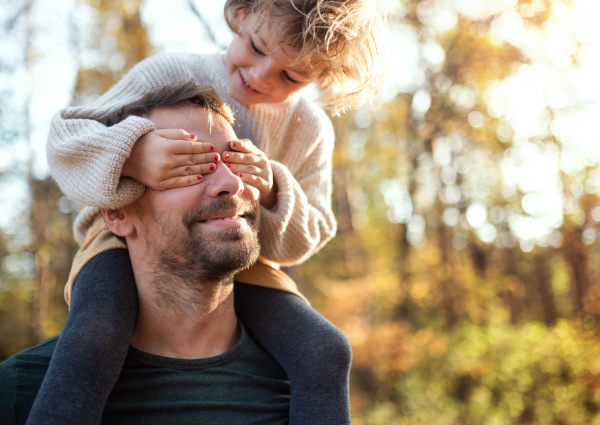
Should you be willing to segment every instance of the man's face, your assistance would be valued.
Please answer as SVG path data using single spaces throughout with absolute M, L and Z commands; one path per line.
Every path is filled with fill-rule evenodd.
M 148 253 L 157 260 L 157 271 L 176 275 L 187 281 L 196 281 L 200 278 L 216 281 L 232 275 L 236 272 L 253 264 L 260 254 L 257 234 L 259 209 L 259 191 L 252 186 L 246 185 L 221 162 L 217 164 L 216 171 L 204 176 L 202 182 L 193 186 L 158 191 L 147 188 L 145 194 L 134 204 L 136 229 L 145 242 Z M 154 110 L 148 118 L 156 124 L 157 129 L 176 128 L 198 136 L 199 140 L 211 141 L 215 148 L 215 154 L 229 149 L 229 141 L 237 139 L 234 131 L 222 116 L 212 113 L 212 129 L 209 123 L 209 113 L 202 107 L 183 107 Z

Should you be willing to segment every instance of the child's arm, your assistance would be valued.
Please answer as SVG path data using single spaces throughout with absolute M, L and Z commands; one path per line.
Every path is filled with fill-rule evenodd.
M 78 276 L 73 289 L 68 319 L 58 341 L 50 364 L 27 421 L 27 425 L 59 424 L 64 425 L 99 424 L 106 401 L 121 371 L 128 349 L 137 313 L 137 293 L 128 249 L 113 249 L 96 256 L 86 264 Z
M 52 175 L 67 196 L 81 204 L 104 208 L 115 208 L 128 204 L 143 194 L 145 185 L 158 189 L 196 184 L 198 172 L 211 172 L 207 167 L 201 169 L 186 162 L 190 153 L 196 153 L 194 164 L 205 162 L 206 145 L 192 142 L 189 135 L 171 132 L 167 135 L 157 132 L 154 124 L 148 119 L 132 116 L 119 123 L 109 127 L 103 124 L 107 118 L 124 106 L 139 100 L 144 94 L 161 87 L 192 80 L 192 58 L 182 55 L 160 55 L 146 60 L 133 67 L 125 77 L 89 107 L 75 107 L 63 109 L 54 116 L 47 144 L 47 156 Z M 156 146 L 162 143 L 165 154 L 171 152 L 170 163 L 163 161 L 167 166 L 163 168 L 154 168 L 151 174 L 145 169 L 136 169 L 134 161 L 126 162 L 131 155 L 135 156 L 148 151 L 143 145 Z M 164 182 L 172 177 L 183 177 L 177 181 Z M 144 158 L 153 158 L 148 154 Z M 123 174 L 125 165 L 125 179 Z
M 273 206 L 265 205 L 261 197 L 261 218 L 260 227 L 261 255 L 270 260 L 283 265 L 297 264 L 305 260 L 318 250 L 336 234 L 336 222 L 331 207 L 332 175 L 332 163 L 334 135 L 331 123 L 322 110 L 308 112 L 306 108 L 294 115 L 302 117 L 302 125 L 292 129 L 287 133 L 288 139 L 281 141 L 284 145 L 279 147 L 275 157 L 269 157 L 269 165 L 272 171 L 273 187 L 276 192 L 276 198 Z M 236 147 L 231 146 L 231 151 L 223 152 L 223 161 L 231 163 L 233 172 L 242 172 L 242 180 L 246 183 L 254 185 L 260 184 L 266 178 L 256 179 L 263 172 L 251 173 L 245 163 L 258 165 L 258 159 L 251 160 L 247 159 L 248 154 L 259 156 L 243 144 L 238 143 Z
M 351 347 L 345 335 L 298 296 L 284 291 L 235 282 L 235 307 L 236 313 L 252 338 L 279 362 L 286 372 L 290 381 L 291 393 L 289 415 L 289 425 L 343 425 L 351 423 L 349 404 L 349 374 L 351 359 Z

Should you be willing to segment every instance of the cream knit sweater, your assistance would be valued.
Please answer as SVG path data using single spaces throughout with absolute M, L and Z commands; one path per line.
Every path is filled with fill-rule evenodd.
M 75 238 L 81 245 L 100 208 L 116 208 L 132 202 L 144 193 L 145 187 L 132 179 L 120 177 L 124 162 L 129 156 L 133 145 L 141 136 L 155 129 L 154 123 L 144 118 L 133 116 L 110 128 L 98 122 L 125 105 L 140 99 L 145 93 L 164 86 L 193 79 L 199 84 L 212 86 L 233 109 L 236 120 L 234 129 L 238 137 L 250 139 L 271 161 L 274 178 L 278 189 L 277 202 L 271 209 L 261 208 L 260 239 L 263 257 L 283 265 L 289 265 L 301 262 L 318 250 L 336 233 L 336 223 L 331 208 L 331 165 L 334 137 L 331 123 L 325 113 L 298 95 L 284 104 L 264 104 L 245 107 L 232 98 L 229 92 L 227 71 L 220 54 L 203 55 L 195 54 L 169 54 L 155 56 L 138 64 L 116 85 L 89 107 L 74 107 L 61 110 L 54 116 L 47 146 L 47 154 L 52 175 L 64 193 L 75 201 L 88 206 L 79 215 L 74 223 Z

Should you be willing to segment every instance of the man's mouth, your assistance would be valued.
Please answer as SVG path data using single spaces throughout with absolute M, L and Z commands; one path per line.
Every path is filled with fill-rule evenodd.
M 239 216 L 237 216 L 225 218 L 218 218 L 218 220 L 232 221 L 239 220 L 241 218 L 243 218 L 243 215 Z
M 207 226 L 212 228 L 229 229 L 243 229 L 253 225 L 254 220 L 248 218 L 252 216 L 245 213 L 228 213 L 218 214 L 202 217 L 196 222 L 201 226 Z
M 233 221 L 235 221 L 246 218 L 246 215 L 242 213 L 243 214 L 238 214 L 233 216 L 221 217 L 210 217 L 205 219 L 199 220 L 198 221 L 198 222 L 203 223 L 212 220 Z
M 256 206 L 246 199 L 219 199 L 210 203 L 199 206 L 187 213 L 183 220 L 184 224 L 190 229 L 195 225 L 208 226 L 215 226 L 223 229 L 244 228 L 248 226 L 254 226 L 257 219 L 257 211 Z
M 216 226 L 226 228 L 244 228 L 253 224 L 254 222 L 254 213 L 248 210 L 239 208 L 240 206 L 237 208 L 226 208 L 207 213 L 207 214 L 197 216 L 196 222 L 203 225 Z

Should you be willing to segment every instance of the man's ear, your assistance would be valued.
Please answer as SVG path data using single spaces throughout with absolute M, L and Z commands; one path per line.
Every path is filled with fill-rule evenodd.
M 105 209 L 101 209 L 104 219 L 108 227 L 115 235 L 124 237 L 131 236 L 135 231 L 135 226 L 131 219 L 131 215 L 123 208 L 113 210 Z

